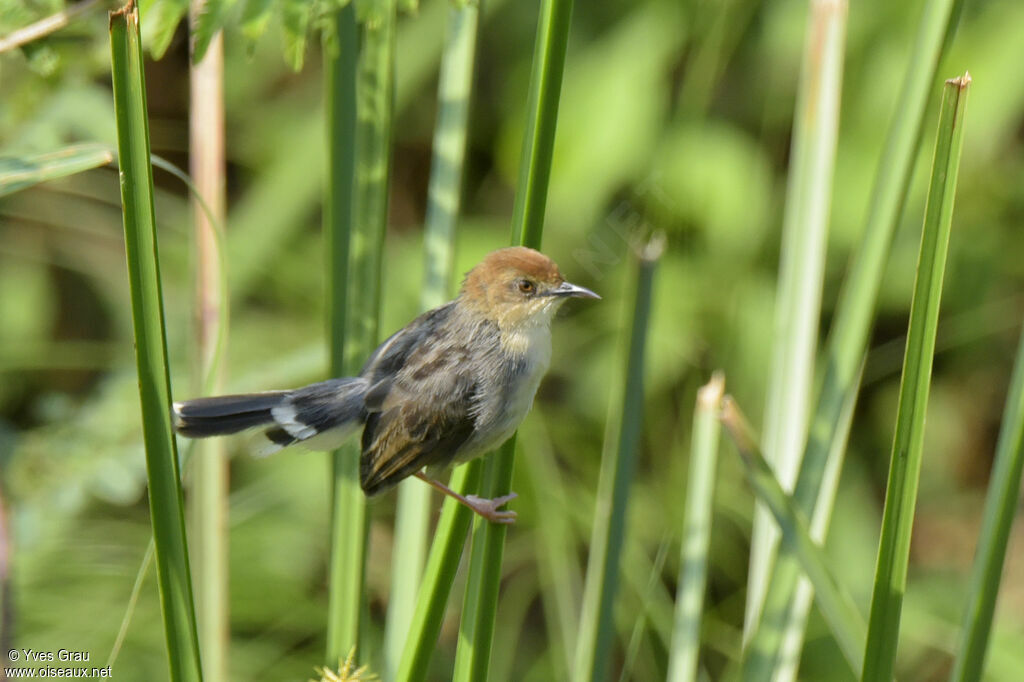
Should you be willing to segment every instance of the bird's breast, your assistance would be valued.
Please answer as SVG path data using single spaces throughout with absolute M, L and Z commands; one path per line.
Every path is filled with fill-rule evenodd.
M 550 328 L 542 326 L 501 333 L 500 347 L 478 385 L 474 435 L 458 453 L 457 460 L 463 461 L 477 457 L 498 447 L 513 434 L 530 410 L 540 382 L 549 367 L 551 352 Z
M 549 365 L 551 354 L 551 339 L 550 328 L 545 325 L 538 325 L 501 333 L 500 341 L 503 352 L 520 359 L 527 371 L 534 368 L 539 367 L 542 375 Z

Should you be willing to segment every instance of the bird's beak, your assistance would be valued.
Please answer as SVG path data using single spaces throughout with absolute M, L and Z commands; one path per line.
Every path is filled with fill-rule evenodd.
M 564 297 L 578 297 L 583 298 L 602 299 L 599 295 L 592 291 L 584 287 L 567 282 L 563 282 L 560 286 L 550 291 L 549 294 L 553 296 Z

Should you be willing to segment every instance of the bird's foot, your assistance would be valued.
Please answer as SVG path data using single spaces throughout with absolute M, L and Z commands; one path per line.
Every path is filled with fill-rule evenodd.
M 481 516 L 493 523 L 506 524 L 510 524 L 514 523 L 517 517 L 517 512 L 510 510 L 499 510 L 499 508 L 517 497 L 516 493 L 513 492 L 507 495 L 493 499 L 483 498 L 473 495 L 465 495 L 466 505 Z

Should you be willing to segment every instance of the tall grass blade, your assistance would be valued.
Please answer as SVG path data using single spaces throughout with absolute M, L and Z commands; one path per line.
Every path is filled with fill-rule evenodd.
M 1017 512 L 1024 466 L 1024 334 L 1022 332 L 996 449 L 995 461 L 989 484 L 979 541 L 970 583 L 969 596 L 965 610 L 961 643 L 950 679 L 954 682 L 966 682 L 982 679 L 988 642 L 993 621 L 996 599 L 999 589 L 1010 530 Z
M 151 513 L 157 561 L 157 570 L 171 680 L 202 680 L 176 445 L 170 421 L 171 401 L 152 188 L 152 169 L 149 156 L 149 136 L 138 12 L 132 1 L 110 15 L 112 70 L 126 248 Z
M 903 594 L 905 590 L 911 535 L 923 449 L 924 429 L 944 271 L 951 227 L 956 184 L 962 145 L 969 75 L 947 81 L 944 88 L 912 303 L 891 460 L 872 600 L 863 676 L 863 681 L 892 679 L 898 642 Z
M 773 514 L 781 532 L 781 541 L 799 560 L 815 591 L 822 612 L 844 656 L 855 674 L 860 675 L 865 639 L 865 625 L 861 615 L 849 594 L 842 589 L 829 569 L 820 546 L 811 539 L 806 517 L 795 505 L 791 497 L 786 494 L 758 448 L 756 437 L 733 399 L 727 395 L 722 401 L 721 420 L 740 453 L 746 475 L 755 493 Z M 746 672 L 742 679 L 748 679 Z
M 329 371 L 332 376 L 340 376 L 344 371 L 345 339 L 349 268 L 349 242 L 352 229 L 356 157 L 355 150 L 357 109 L 356 96 L 358 30 L 354 7 L 350 3 L 333 14 L 332 19 L 337 40 L 324 46 L 324 57 L 327 154 L 327 175 L 324 190 L 324 207 L 323 228 L 326 245 L 327 319 L 329 342 Z M 335 455 L 335 467 L 339 463 Z
M 451 589 L 474 512 L 449 497 L 444 502 L 425 569 L 422 583 L 417 596 L 416 605 L 395 680 L 402 682 L 419 682 L 425 679 L 429 670 L 430 659 L 437 642 Z M 482 461 L 476 460 L 455 469 L 449 482 L 451 488 L 463 494 L 479 489 L 482 475 Z
M 439 107 L 433 141 L 433 158 L 429 185 L 424 235 L 425 269 L 421 309 L 428 310 L 443 304 L 449 298 L 454 274 L 455 226 L 459 213 L 475 56 L 479 6 L 473 2 L 460 6 L 449 6 L 445 49 L 442 55 L 439 85 Z M 432 491 L 420 481 L 408 480 L 399 484 L 392 558 L 392 578 L 385 635 L 386 665 L 390 678 L 398 668 L 412 618 L 426 554 Z
M 839 117 L 847 8 L 844 0 L 812 0 L 810 7 L 796 108 L 783 228 L 778 297 L 776 302 L 774 348 L 763 433 L 765 458 L 771 463 L 784 489 L 791 491 L 795 484 L 806 442 L 819 323 L 833 173 Z M 756 506 L 753 525 L 744 632 L 746 642 L 755 630 L 763 605 L 772 559 L 777 551 L 778 535 L 769 513 L 763 506 Z
M 107 145 L 95 143 L 87 143 L 68 146 L 55 151 L 25 156 L 10 156 L 0 157 L 0 198 L 43 182 L 75 174 L 82 171 L 106 165 L 114 161 L 115 155 L 112 149 Z
M 543 0 L 534 53 L 525 127 L 518 182 L 513 212 L 513 242 L 539 249 L 543 227 L 562 79 L 573 4 L 572 0 Z
M 543 223 L 561 86 L 573 0 L 543 0 L 532 66 L 519 178 L 512 220 L 512 242 L 539 249 L 543 232 Z M 474 522 L 475 531 L 470 562 L 471 571 L 463 611 L 454 680 L 484 680 L 487 676 L 496 610 L 506 527 L 501 524 L 489 524 L 478 518 Z M 515 440 L 515 435 L 485 461 L 481 492 L 484 497 L 493 498 L 505 495 L 510 491 L 514 462 Z
M 226 189 L 225 135 L 223 93 L 224 62 L 222 33 L 217 32 L 215 36 L 208 36 L 205 55 L 190 68 L 190 154 L 191 172 L 198 194 L 205 197 L 205 204 L 193 199 L 193 221 L 195 228 L 196 269 L 196 383 L 201 385 L 200 393 L 206 395 L 221 394 L 224 380 L 222 361 L 226 342 L 227 300 L 226 281 L 221 245 L 215 226 L 225 223 Z M 196 456 L 192 460 L 191 530 L 196 540 L 195 560 L 199 634 L 202 644 L 204 677 L 211 680 L 228 679 L 229 618 L 228 613 L 228 459 L 223 439 L 211 439 L 194 443 Z M 192 0 L 192 18 L 197 18 L 204 10 L 202 0 Z
M 864 235 L 853 257 L 848 275 L 843 284 L 825 351 L 824 372 L 817 404 L 810 425 L 806 449 L 793 493 L 794 502 L 805 515 L 812 516 L 812 530 L 821 529 L 820 537 L 824 537 L 836 487 L 823 485 L 827 471 L 840 471 L 849 421 L 842 416 L 852 411 L 860 383 L 860 372 L 873 320 L 873 314 L 889 249 L 909 183 L 925 114 L 928 92 L 934 80 L 939 60 L 954 31 L 962 0 L 929 0 L 924 11 L 910 59 L 873 187 Z M 779 571 L 769 571 L 767 594 L 782 593 L 771 598 L 783 608 L 789 604 L 796 589 L 800 572 L 798 563 L 783 547 L 780 551 Z M 754 647 L 759 651 L 766 651 L 763 642 Z
M 655 238 L 640 255 L 634 286 L 634 296 L 628 300 L 631 321 L 628 340 L 624 340 L 625 359 L 621 381 L 616 382 L 611 404 L 598 485 L 596 507 L 580 619 L 580 628 L 572 677 L 577 682 L 607 680 L 614 626 L 613 610 L 618 583 L 620 559 L 623 549 L 629 489 L 632 482 L 642 426 L 644 397 L 643 384 L 646 339 L 649 321 L 655 267 L 663 248 L 661 238 Z
M 349 232 L 343 355 L 339 376 L 354 376 L 377 344 L 381 296 L 381 268 L 386 227 L 391 133 L 393 108 L 396 11 L 394 0 L 389 0 L 379 23 L 361 25 L 361 45 L 356 67 L 355 96 L 356 107 L 354 181 L 351 228 Z M 368 522 L 365 497 L 360 487 L 358 444 L 350 442 L 334 455 L 330 575 L 328 614 L 327 663 L 332 666 L 360 644 L 361 616 L 365 602 L 365 569 Z M 336 318 L 332 317 L 332 353 L 338 353 Z M 333 219 L 344 222 L 342 198 Z M 331 136 L 332 155 L 343 140 Z M 344 92 L 332 92 L 329 99 L 336 104 Z M 333 258 L 341 248 L 332 240 L 331 250 Z M 333 186 L 339 178 L 334 177 L 331 189 L 344 193 L 345 187 Z M 336 73 L 342 85 L 350 73 Z M 336 121 L 329 124 L 331 130 L 342 122 Z M 331 160 L 332 173 L 339 170 Z M 331 240 L 345 239 L 336 233 Z M 337 285 L 332 283 L 332 292 L 337 292 Z M 339 21 L 348 21 L 343 14 Z
M 724 375 L 717 373 L 698 392 L 694 420 L 688 482 L 686 492 L 681 554 L 675 609 L 675 616 L 669 660 L 668 682 L 686 682 L 696 679 L 700 645 L 700 634 L 705 591 L 713 509 L 713 495 L 719 448 L 719 430 L 718 412 L 724 389 Z

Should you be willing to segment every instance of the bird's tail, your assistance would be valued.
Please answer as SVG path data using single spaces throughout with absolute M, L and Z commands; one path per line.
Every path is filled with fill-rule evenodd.
M 197 438 L 231 434 L 255 427 L 266 427 L 264 434 L 271 442 L 269 452 L 300 442 L 313 449 L 333 449 L 367 419 L 364 399 L 368 386 L 367 379 L 357 377 L 330 380 L 289 391 L 275 391 L 204 398 L 173 403 L 174 429 L 183 436 Z

